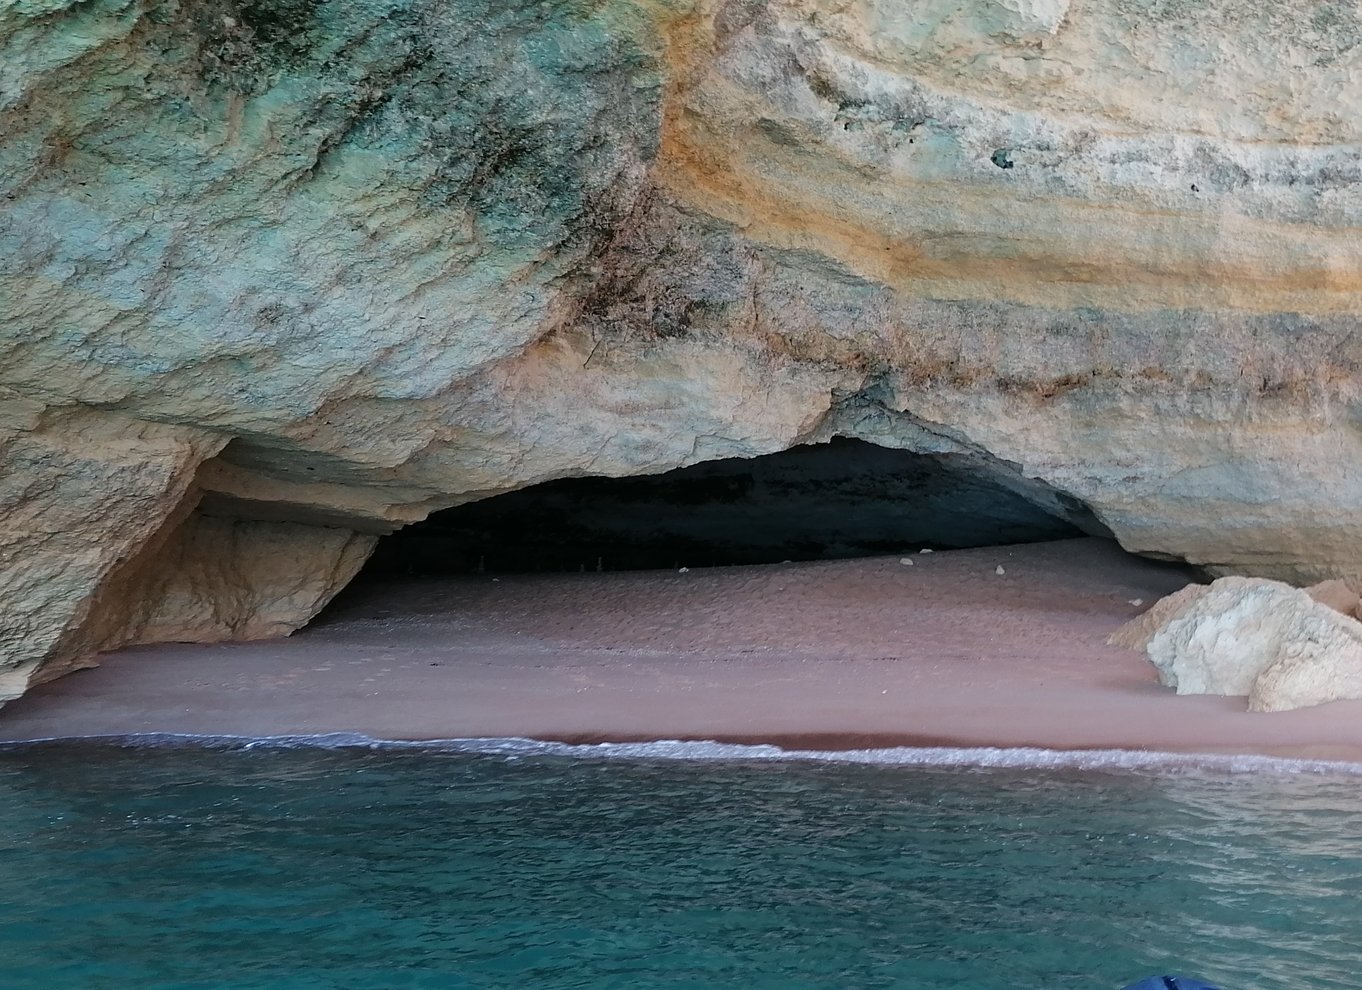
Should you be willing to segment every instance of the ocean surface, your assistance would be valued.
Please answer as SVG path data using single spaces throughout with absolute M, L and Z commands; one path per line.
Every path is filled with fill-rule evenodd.
M 210 988 L 394 988 L 659 988 L 986 990 L 1113 990 L 1150 973 L 1189 972 L 1234 990 L 1354 990 L 1362 984 L 1362 776 L 1321 765 L 1232 761 L 1192 763 L 1113 758 L 1063 760 L 1038 754 L 884 753 L 835 760 L 729 747 L 541 747 L 513 742 L 382 749 L 333 738 L 328 745 L 180 744 L 61 743 L 0 750 L 0 988 L 11 990 Z

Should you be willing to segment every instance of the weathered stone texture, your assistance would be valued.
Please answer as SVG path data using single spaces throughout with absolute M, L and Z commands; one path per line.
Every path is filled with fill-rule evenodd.
M 1129 550 L 1188 559 L 1213 571 L 1306 581 L 1362 575 L 1362 336 L 1355 332 L 1362 307 L 1362 80 L 1353 69 L 1362 27 L 1355 4 L 1025 0 L 552 0 L 538 5 L 461 0 L 185 0 L 20 0 L 0 8 L 0 383 L 10 424 L 0 476 L 6 506 L 0 670 L 60 669 L 132 633 L 93 622 L 98 594 L 142 588 L 143 635 L 252 635 L 305 622 L 376 535 L 435 509 L 558 476 L 655 472 L 709 458 L 757 454 L 841 434 L 914 450 L 971 453 L 1083 501 Z M 237 567 L 168 596 L 115 570 L 159 555 L 206 491 L 202 520 L 231 517 Z M 266 549 L 290 525 L 318 570 L 264 586 Z
M 223 440 L 202 431 L 131 421 L 104 412 L 73 410 L 55 414 L 38 412 L 32 403 L 12 402 L 3 404 L 4 423 L 0 443 L 0 591 L 5 613 L 0 629 L 0 683 L 0 701 L 17 696 L 45 663 L 48 676 L 84 664 L 89 652 L 71 645 L 98 612 L 100 600 L 116 595 L 131 566 L 182 516 L 196 466 L 220 447 Z
M 1343 604 L 1355 607 L 1356 597 L 1340 582 L 1331 587 L 1300 590 L 1277 581 L 1227 576 L 1207 585 L 1192 585 L 1160 601 L 1144 615 L 1126 625 L 1110 638 L 1113 644 L 1144 650 L 1158 671 L 1162 683 L 1183 694 L 1247 695 L 1249 711 L 1281 711 L 1345 699 L 1362 698 L 1362 625 Z
M 347 530 L 291 523 L 224 518 L 195 513 L 179 526 L 129 599 L 119 639 L 126 643 L 195 642 L 260 639 L 288 634 L 298 626 L 300 616 L 310 617 L 352 578 L 372 550 L 376 537 Z

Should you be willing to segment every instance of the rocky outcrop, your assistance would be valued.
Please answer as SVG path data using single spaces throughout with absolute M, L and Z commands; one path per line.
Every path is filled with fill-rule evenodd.
M 355 574 L 377 538 L 336 527 L 207 516 L 195 510 L 203 495 L 193 482 L 225 440 L 207 432 L 130 421 L 106 412 L 74 411 L 57 414 L 34 410 L 28 419 L 10 423 L 0 443 L 7 469 L 0 477 L 0 593 L 7 607 L 0 629 L 0 654 L 18 660 L 0 668 L 0 701 L 17 696 L 29 685 L 89 664 L 98 650 L 144 642 L 203 641 L 285 634 L 313 613 Z
M 1166 598 L 1111 637 L 1111 644 L 1144 650 L 1158 671 L 1161 683 L 1181 693 L 1247 696 L 1250 711 L 1280 711 L 1362 696 L 1362 622 L 1336 605 L 1346 602 L 1343 582 L 1302 590 L 1271 580 L 1230 577 L 1205 585 L 1192 585 Z
M 196 466 L 222 446 L 224 440 L 206 431 L 135 421 L 102 411 L 74 409 L 55 411 L 15 402 L 0 437 L 4 468 L 0 475 L 0 600 L 5 604 L 0 627 L 0 697 L 0 701 L 19 695 L 41 668 L 51 677 L 84 663 L 101 638 L 81 643 L 83 629 L 99 624 L 100 611 L 114 611 L 129 579 L 156 550 L 159 541 L 180 522 Z
M 1237 573 L 1304 581 L 1362 576 L 1362 436 L 1359 432 L 1362 90 L 1349 55 L 1362 35 L 1357 5 L 1172 4 L 894 0 L 567 0 L 511 5 L 472 0 L 390 0 L 386 3 L 42 0 L 0 10 L 0 501 L 1 679 L 7 694 L 130 637 L 252 635 L 304 623 L 379 535 L 433 510 L 560 476 L 641 474 L 845 435 L 915 451 L 964 454 L 1084 504 L 1127 548 Z M 159 555 L 226 539 L 239 563 L 165 583 L 137 577 Z M 260 561 L 280 555 L 313 572 L 277 575 Z
M 1108 638 L 1108 644 L 1138 651 L 1145 650 L 1154 636 L 1175 619 L 1184 615 L 1213 591 L 1238 593 L 1257 588 L 1282 588 L 1282 583 L 1267 579 L 1245 578 L 1225 578 L 1209 584 L 1189 584 L 1175 593 L 1161 598 L 1143 613 L 1121 627 Z M 1333 579 L 1302 589 L 1309 598 L 1341 614 L 1361 620 L 1362 600 L 1347 582 L 1339 579 Z
M 211 642 L 285 635 L 297 628 L 300 616 L 312 616 L 352 578 L 371 551 L 377 537 L 337 528 L 309 526 L 295 523 L 221 518 L 195 512 L 110 588 L 97 603 L 96 619 L 80 630 L 84 641 L 77 655 L 114 646 L 158 642 Z

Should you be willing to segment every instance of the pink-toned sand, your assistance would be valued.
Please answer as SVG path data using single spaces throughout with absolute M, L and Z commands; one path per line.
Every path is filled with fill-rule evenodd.
M 1161 596 L 1186 583 L 1181 571 L 1127 556 L 1107 541 L 1073 540 L 1045 544 L 916 555 L 909 567 L 896 558 L 666 572 L 480 577 L 360 584 L 309 628 L 287 640 L 243 644 L 144 647 L 107 656 L 102 667 L 43 686 L 0 712 L 0 740 L 148 732 L 266 735 L 346 731 L 393 739 L 516 736 L 567 741 L 709 739 L 828 749 L 897 745 L 1035 746 L 1060 749 L 1107 748 L 1362 759 L 1362 702 L 1343 702 L 1289 713 L 1248 714 L 1242 698 L 1180 697 L 1161 687 L 1143 655 L 1106 646 L 1106 635 Z

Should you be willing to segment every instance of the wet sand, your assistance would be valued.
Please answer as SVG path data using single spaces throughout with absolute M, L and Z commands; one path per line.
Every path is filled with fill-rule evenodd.
M 239 644 L 142 646 L 106 656 L 102 666 L 41 687 L 0 711 L 0 740 L 163 732 L 253 736 L 350 732 L 388 739 L 518 737 L 575 742 L 707 739 L 823 749 L 902 745 L 993 746 L 1253 754 L 1362 761 L 1362 702 L 1343 702 L 1289 713 L 1247 714 L 1243 698 L 1177 697 L 1162 687 L 1143 655 L 1104 645 L 1109 632 L 1188 580 L 1182 570 L 1130 557 L 1105 540 L 1072 541 L 915 555 L 911 567 L 894 558 L 657 572 L 450 578 L 358 583 L 307 629 L 286 640 Z

